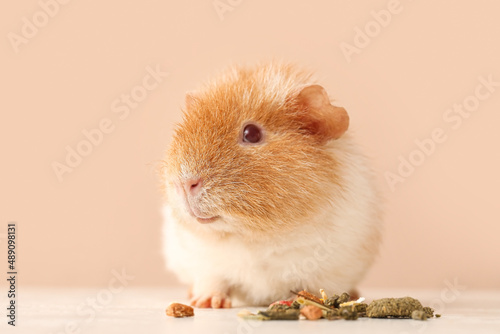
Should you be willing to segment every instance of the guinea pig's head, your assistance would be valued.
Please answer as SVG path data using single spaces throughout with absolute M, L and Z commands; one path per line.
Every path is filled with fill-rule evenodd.
M 321 86 L 311 83 L 309 74 L 291 65 L 271 63 L 253 68 L 233 68 L 197 92 L 187 95 L 183 121 L 178 125 L 165 161 L 164 178 L 169 206 L 181 220 L 198 228 L 228 233 L 278 231 L 298 224 L 332 200 L 330 196 L 335 189 L 341 187 L 338 162 L 328 147 L 331 142 L 341 137 L 348 128 L 349 118 L 344 108 L 332 106 L 328 95 Z

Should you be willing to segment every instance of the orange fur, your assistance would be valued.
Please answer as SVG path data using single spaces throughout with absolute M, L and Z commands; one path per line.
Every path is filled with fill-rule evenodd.
M 172 147 L 168 154 L 168 172 L 176 176 L 183 168 L 182 177 L 198 176 L 206 180 L 206 193 L 201 204 L 205 211 L 213 215 L 227 215 L 238 217 L 247 229 L 266 231 L 292 226 L 314 212 L 328 200 L 325 185 L 341 184 L 341 179 L 337 173 L 335 157 L 326 151 L 321 139 L 318 144 L 314 133 L 304 131 L 304 124 L 298 121 L 296 115 L 302 112 L 294 99 L 296 91 L 310 82 L 310 76 L 292 65 L 272 64 L 254 69 L 235 68 L 217 80 L 210 83 L 197 94 L 189 98 L 183 122 L 176 130 Z M 261 124 L 266 132 L 266 143 L 257 147 L 241 146 L 238 142 L 242 125 L 249 120 Z

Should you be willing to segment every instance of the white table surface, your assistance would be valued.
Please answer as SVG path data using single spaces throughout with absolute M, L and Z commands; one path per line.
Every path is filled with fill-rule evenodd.
M 443 317 L 430 319 L 426 321 L 362 318 L 356 321 L 328 321 L 323 319 L 316 321 L 246 321 L 237 317 L 238 309 L 215 310 L 209 309 L 195 309 L 195 316 L 190 318 L 174 318 L 165 316 L 165 310 L 170 301 L 186 302 L 184 288 L 131 288 L 127 287 L 120 291 L 111 292 L 106 289 L 67 289 L 21 288 L 18 297 L 18 311 L 15 328 L 6 324 L 5 307 L 8 301 L 4 293 L 0 298 L 2 314 L 0 333 L 142 333 L 216 333 L 220 334 L 229 333 L 255 334 L 260 333 L 340 333 L 344 332 L 357 333 L 500 333 L 500 291 L 462 291 L 457 295 L 449 291 L 395 290 L 366 289 L 360 292 L 369 301 L 377 298 L 411 296 L 420 300 L 424 306 L 434 306 Z M 246 308 L 255 311 L 264 308 Z

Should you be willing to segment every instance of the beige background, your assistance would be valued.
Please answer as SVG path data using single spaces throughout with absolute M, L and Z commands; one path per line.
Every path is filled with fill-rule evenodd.
M 371 32 L 370 42 L 348 61 L 341 51 L 342 42 L 354 45 L 355 27 L 377 29 L 372 12 L 393 8 L 389 1 L 255 1 L 219 0 L 231 7 L 220 18 L 211 1 L 74 1 L 51 8 L 53 17 L 44 16 L 39 1 L 11 1 L 0 9 L 1 54 L 0 189 L 0 262 L 5 263 L 5 236 L 7 221 L 19 223 L 19 269 L 22 285 L 98 286 L 107 284 L 116 269 L 135 276 L 132 285 L 167 285 L 176 281 L 165 271 L 160 249 L 161 203 L 154 167 L 168 144 L 174 122 L 178 121 L 185 91 L 191 90 L 218 70 L 232 63 L 253 63 L 275 57 L 294 61 L 316 69 L 321 83 L 350 113 L 353 131 L 376 167 L 386 199 L 386 233 L 381 255 L 363 284 L 368 287 L 408 287 L 439 288 L 454 280 L 470 289 L 500 288 L 499 244 L 500 214 L 498 209 L 500 157 L 500 87 L 479 103 L 478 108 L 455 129 L 442 119 L 448 109 L 474 96 L 479 75 L 500 82 L 500 7 L 497 1 L 417 1 L 401 0 L 387 25 Z M 103 119 L 109 119 L 115 127 L 60 183 L 52 167 L 54 161 L 64 163 L 68 145 L 74 149 L 85 138 L 81 131 L 96 128 Z M 435 128 L 442 128 L 447 139 L 392 191 L 384 177 L 385 172 L 397 172 L 400 155 L 407 158 L 418 148 L 414 141 L 429 138 Z M 149 66 L 169 73 L 123 121 L 113 110 L 112 102 L 140 86 Z M 22 35 L 23 19 L 34 20 L 45 25 L 15 49 L 9 39 L 15 34 Z

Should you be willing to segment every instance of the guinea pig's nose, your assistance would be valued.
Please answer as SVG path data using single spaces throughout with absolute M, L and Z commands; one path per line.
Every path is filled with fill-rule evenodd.
M 202 188 L 203 184 L 203 182 L 201 178 L 193 178 L 185 181 L 183 185 L 185 190 L 186 194 L 191 196 L 195 196 L 199 194 Z

